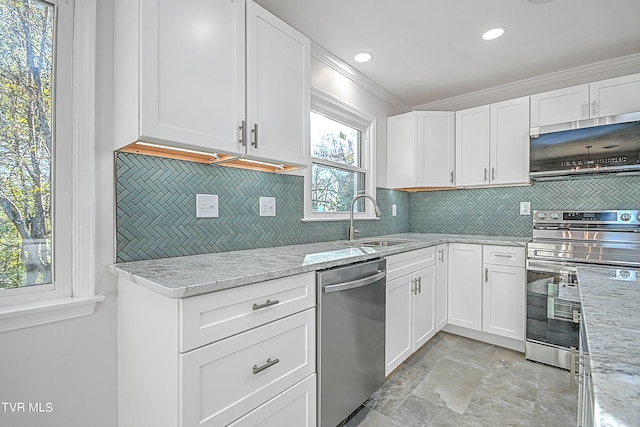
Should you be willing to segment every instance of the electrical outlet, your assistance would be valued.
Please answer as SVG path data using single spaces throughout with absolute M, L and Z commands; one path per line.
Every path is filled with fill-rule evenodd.
M 396 204 L 392 204 L 392 216 L 397 216 L 397 209 Z
M 260 207 L 259 209 L 261 217 L 276 217 L 276 201 L 275 197 L 260 197 L 259 200 Z
M 196 194 L 196 218 L 215 218 L 219 217 L 218 206 L 218 195 L 202 194 Z
M 531 203 L 529 202 L 520 202 L 520 215 L 526 216 L 531 215 Z

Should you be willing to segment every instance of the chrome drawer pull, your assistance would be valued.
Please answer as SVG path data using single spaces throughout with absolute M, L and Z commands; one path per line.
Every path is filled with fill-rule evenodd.
M 264 303 L 260 304 L 254 303 L 253 306 L 253 310 L 257 310 L 271 306 L 278 304 L 279 304 L 279 300 L 269 300 L 269 299 Z
M 500 254 L 494 254 L 495 257 L 506 258 L 512 258 L 512 255 Z
M 271 360 L 269 357 L 264 365 L 260 366 L 254 365 L 253 368 L 253 374 L 256 374 L 278 363 L 279 363 L 279 359 L 275 359 Z

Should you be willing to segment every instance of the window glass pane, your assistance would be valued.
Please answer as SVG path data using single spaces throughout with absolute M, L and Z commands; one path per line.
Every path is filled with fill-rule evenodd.
M 351 166 L 361 167 L 360 153 L 361 131 L 345 125 L 314 112 L 311 111 L 310 124 L 311 156 L 318 158 L 324 159 Z
M 51 182 L 52 164 L 52 98 L 54 7 L 50 4 L 34 0 L 0 0 L 0 98 L 0 289 L 48 283 L 52 282 Z
M 313 163 L 312 168 L 312 208 L 313 212 L 349 212 L 352 199 L 358 191 L 364 190 L 365 186 L 365 174 L 358 172 Z M 355 212 L 364 212 L 364 199 L 359 199 L 356 203 Z

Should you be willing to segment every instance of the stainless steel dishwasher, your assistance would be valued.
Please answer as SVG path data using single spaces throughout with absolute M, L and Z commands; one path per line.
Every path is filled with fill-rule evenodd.
M 318 425 L 322 427 L 334 427 L 338 425 L 371 396 L 384 382 L 386 274 L 386 260 L 382 259 L 355 264 L 323 271 L 317 273 L 318 310 L 317 335 L 318 339 L 317 352 L 318 388 Z

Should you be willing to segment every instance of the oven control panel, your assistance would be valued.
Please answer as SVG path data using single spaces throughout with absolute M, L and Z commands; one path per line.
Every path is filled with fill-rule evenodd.
M 584 224 L 623 225 L 628 224 L 640 226 L 640 210 L 612 210 L 590 211 L 571 211 L 549 210 L 535 210 L 533 216 L 533 225 L 568 224 L 573 225 Z

